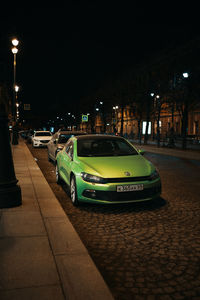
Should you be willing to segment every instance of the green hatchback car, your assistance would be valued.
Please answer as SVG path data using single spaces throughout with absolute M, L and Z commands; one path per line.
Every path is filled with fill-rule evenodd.
M 161 193 L 161 182 L 159 174 L 154 165 L 142 156 L 142 151 L 138 150 L 128 141 L 122 137 L 109 135 L 96 135 L 92 135 L 75 136 L 69 139 L 62 150 L 57 154 L 56 161 L 56 180 L 59 185 L 63 180 L 70 188 L 71 201 L 76 207 L 80 202 L 101 203 L 107 204 L 120 203 L 126 203 L 144 201 L 159 197 Z

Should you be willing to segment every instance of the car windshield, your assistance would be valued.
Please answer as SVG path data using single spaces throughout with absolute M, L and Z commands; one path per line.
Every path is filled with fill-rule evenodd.
M 74 136 L 80 135 L 84 135 L 87 133 L 81 132 L 71 132 L 73 133 L 68 134 L 70 133 L 66 134 L 68 133 L 63 133 L 59 135 L 58 142 L 60 144 L 65 144 L 68 140 L 70 138 Z
M 78 140 L 77 145 L 77 155 L 83 157 L 91 157 L 116 156 L 138 155 L 138 153 L 130 144 L 123 139 L 96 139 L 92 138 L 90 139 L 83 139 Z
M 36 131 L 35 136 L 51 136 L 51 133 L 49 132 L 37 132 Z
M 58 143 L 61 144 L 65 144 L 72 135 L 70 134 L 71 135 L 65 134 L 60 134 L 58 139 Z

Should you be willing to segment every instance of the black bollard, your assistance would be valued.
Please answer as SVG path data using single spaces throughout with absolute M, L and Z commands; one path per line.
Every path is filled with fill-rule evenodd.
M 1 143 L 0 150 L 0 208 L 8 208 L 18 206 L 22 204 L 21 195 L 21 189 L 19 185 L 17 185 L 18 180 L 16 178 L 15 174 L 13 161 L 10 141 L 8 125 L 8 120 L 6 112 L 3 105 L 1 105 L 0 110 L 0 139 Z
M 12 143 L 13 145 L 17 145 L 18 143 L 18 128 L 17 124 L 13 126 L 12 131 Z

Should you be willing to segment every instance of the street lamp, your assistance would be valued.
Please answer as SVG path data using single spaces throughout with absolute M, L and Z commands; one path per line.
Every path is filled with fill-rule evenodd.
M 19 86 L 15 85 L 15 92 L 18 92 L 19 90 Z
M 189 76 L 190 75 L 186 72 L 185 72 L 182 74 L 184 78 L 188 78 Z
M 16 102 L 15 100 L 16 106 L 16 116 L 18 122 L 19 119 L 19 104 L 17 94 L 19 90 L 19 86 L 15 85 L 15 98 Z
M 116 111 L 114 113 L 115 119 L 113 121 L 113 126 L 114 132 L 116 135 L 117 131 L 118 117 L 118 112 L 117 111 L 119 107 L 118 104 L 117 106 L 113 106 L 113 110 Z
M 12 40 L 12 44 L 14 47 L 12 48 L 12 52 L 14 56 L 13 71 L 13 76 L 14 74 L 13 79 L 13 104 L 12 106 L 13 110 L 12 108 L 13 119 L 14 123 L 16 120 L 16 116 L 15 111 L 16 113 L 16 107 L 15 107 L 17 100 L 17 95 L 18 89 L 16 89 L 17 85 L 16 87 L 16 54 L 18 53 L 18 49 L 15 47 L 18 46 L 19 42 L 16 38 Z
M 15 37 L 12 41 L 13 46 L 18 46 L 19 42 Z
M 15 101 L 17 109 L 17 113 L 18 112 L 19 102 L 18 103 L 18 98 L 17 94 L 19 90 L 19 86 L 15 85 L 14 89 L 15 91 Z

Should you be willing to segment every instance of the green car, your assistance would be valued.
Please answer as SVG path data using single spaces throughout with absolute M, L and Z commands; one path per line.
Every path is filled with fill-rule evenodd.
M 80 202 L 101 203 L 107 204 L 120 203 L 126 203 L 144 201 L 159 197 L 161 192 L 161 182 L 159 174 L 153 164 L 142 156 L 143 152 L 136 150 L 131 143 L 122 137 L 109 135 L 94 135 L 75 136 L 69 139 L 62 150 L 58 154 L 56 158 L 56 180 L 59 185 L 63 180 L 70 188 L 71 201 L 76 207 Z

